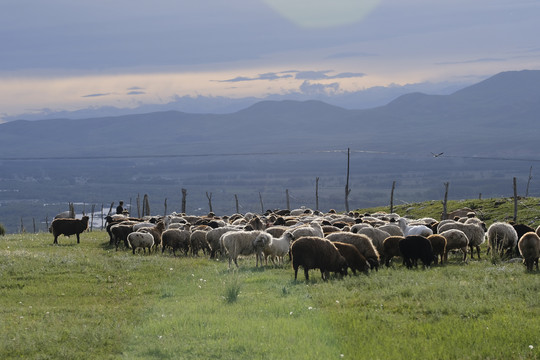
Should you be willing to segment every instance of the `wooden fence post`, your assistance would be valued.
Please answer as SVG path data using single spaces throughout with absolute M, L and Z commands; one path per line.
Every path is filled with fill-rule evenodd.
M 290 204 L 289 191 L 290 190 L 286 189 L 286 205 L 287 210 L 290 210 Z M 261 212 L 264 213 L 264 212 L 265 211 Z
M 391 192 L 390 207 L 390 213 L 393 213 L 394 201 L 394 193 L 396 182 L 397 181 L 393 181 L 392 186 Z
M 238 215 L 239 211 L 239 203 L 237 194 L 235 194 L 234 196 L 235 198 L 236 212 Z
M 444 184 L 445 188 L 445 192 L 443 204 L 443 211 L 441 219 L 443 219 L 441 220 L 447 219 L 448 214 L 447 213 L 447 206 L 448 192 L 449 182 L 445 182 Z
M 351 191 L 349 188 L 349 184 L 350 164 L 350 148 L 348 148 L 347 157 L 347 170 L 346 177 L 345 196 L 345 208 L 348 213 L 349 211 L 349 205 L 348 198 Z
M 316 186 L 315 191 L 316 205 L 316 209 L 318 212 L 319 208 L 319 196 L 318 192 L 319 184 L 319 177 L 316 177 Z
M 513 220 L 516 224 L 517 222 L 518 203 L 517 192 L 517 184 L 516 177 L 514 177 L 513 179 L 513 183 L 514 201 L 514 215 Z
M 186 212 L 186 205 L 187 189 L 183 188 L 181 189 L 182 195 L 181 212 L 185 214 Z
M 211 193 L 206 192 L 206 196 L 208 200 L 209 208 L 209 212 L 213 212 L 212 205 L 212 193 L 210 192 Z

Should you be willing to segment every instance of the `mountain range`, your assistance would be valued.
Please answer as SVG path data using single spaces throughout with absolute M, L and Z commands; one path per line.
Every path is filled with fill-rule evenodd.
M 404 95 L 384 106 L 362 110 L 348 110 L 318 101 L 262 101 L 238 112 L 227 114 L 192 114 L 174 111 L 75 120 L 61 119 L 34 121 L 18 120 L 0 124 L 0 151 L 3 158 L 81 156 L 135 155 L 148 156 L 164 154 L 181 155 L 235 153 L 241 152 L 302 151 L 343 148 L 347 147 L 371 151 L 427 153 L 431 151 L 450 153 L 454 155 L 487 156 L 529 156 L 537 154 L 533 146 L 522 146 L 536 140 L 534 130 L 540 112 L 540 71 L 524 70 L 502 73 L 449 95 L 430 95 L 415 93 Z

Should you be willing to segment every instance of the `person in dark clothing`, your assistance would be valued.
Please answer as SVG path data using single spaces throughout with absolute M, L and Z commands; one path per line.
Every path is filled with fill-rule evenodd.
M 123 214 L 124 209 L 123 208 L 123 203 L 124 205 L 123 201 L 120 201 L 119 204 L 116 209 L 116 214 Z

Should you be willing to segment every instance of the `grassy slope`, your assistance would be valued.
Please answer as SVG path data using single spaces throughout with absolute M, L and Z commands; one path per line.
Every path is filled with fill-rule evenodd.
M 126 251 L 115 252 L 107 248 L 106 234 L 102 232 L 82 234 L 81 244 L 76 245 L 73 238 L 59 238 L 60 246 L 52 246 L 52 236 L 48 234 L 7 235 L 0 243 L 0 358 L 47 358 L 206 359 L 327 359 L 338 358 L 371 359 L 414 358 L 437 359 L 539 359 L 540 307 L 540 281 L 538 273 L 527 274 L 520 263 L 493 263 L 486 259 L 462 264 L 456 255 L 447 265 L 426 270 L 406 270 L 399 265 L 370 275 L 323 282 L 315 271 L 311 283 L 295 282 L 290 267 L 256 269 L 252 258 L 241 259 L 239 271 L 228 272 L 226 262 L 165 255 L 133 255 Z M 429 206 L 414 204 L 408 212 Z M 237 298 L 231 295 L 237 288 L 240 292 Z

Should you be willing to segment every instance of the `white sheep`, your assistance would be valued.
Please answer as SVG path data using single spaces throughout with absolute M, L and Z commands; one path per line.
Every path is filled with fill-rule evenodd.
M 528 232 L 521 237 L 518 243 L 519 252 L 523 258 L 523 263 L 525 264 L 528 271 L 532 271 L 535 264 L 536 266 L 536 270 L 539 271 L 540 246 L 540 237 L 534 232 Z
M 390 234 L 390 236 L 404 236 L 403 232 L 400 227 L 394 224 L 389 224 L 391 223 L 382 226 L 379 226 L 378 229 L 386 232 Z
M 415 235 L 423 236 L 427 238 L 428 236 L 433 234 L 433 231 L 428 227 L 424 225 L 418 225 L 410 226 L 408 220 L 404 218 L 400 218 L 397 222 L 399 226 L 403 232 L 404 236 Z
M 156 224 L 149 222 L 140 222 L 134 225 L 133 226 L 133 231 L 136 231 L 143 228 L 151 228 L 155 226 Z
M 438 232 L 441 233 L 447 230 L 452 229 L 457 229 L 463 231 L 466 235 L 468 239 L 468 245 L 471 251 L 471 258 L 474 258 L 473 248 L 476 247 L 478 258 L 480 260 L 480 246 L 485 240 L 485 233 L 483 228 L 481 224 L 476 224 L 474 223 L 470 224 L 458 222 L 455 221 L 446 223 L 438 227 Z
M 274 265 L 276 264 L 274 260 L 277 256 L 278 262 L 278 266 L 279 264 L 283 265 L 284 261 L 283 260 L 284 256 L 289 253 L 290 245 L 294 239 L 290 232 L 286 232 L 279 238 L 273 237 L 271 241 L 264 250 L 265 263 L 267 263 L 267 259 L 269 256 L 271 260 Z
M 450 250 L 456 249 L 460 249 L 463 253 L 463 261 L 466 261 L 467 251 L 468 246 L 469 242 L 467 235 L 462 231 L 457 229 L 448 229 L 438 234 L 445 238 L 447 242 L 446 247 L 444 254 L 444 262 L 448 262 L 448 254 Z
M 229 263 L 229 270 L 231 265 L 231 261 L 234 261 L 235 265 L 239 267 L 237 260 L 239 255 L 247 255 L 256 254 L 256 264 L 257 268 L 260 258 L 262 266 L 263 249 L 272 241 L 272 236 L 265 232 L 256 230 L 254 231 L 245 231 L 231 231 L 226 233 L 221 236 L 220 241 L 223 249 L 228 253 Z
M 501 257 L 506 249 L 507 254 L 511 254 L 518 242 L 518 236 L 516 231 L 513 226 L 508 223 L 502 222 L 495 222 L 489 226 L 487 233 L 488 241 L 488 254 L 491 250 L 493 253 L 497 252 Z
M 304 236 L 309 236 L 324 237 L 324 233 L 321 225 L 316 221 L 312 221 L 307 225 L 299 226 L 289 231 L 292 233 L 294 239 L 297 239 Z
M 143 248 L 143 252 L 145 253 L 147 247 L 149 249 L 149 255 L 154 244 L 154 238 L 152 234 L 145 232 L 132 232 L 127 236 L 127 240 L 129 245 L 132 249 L 134 255 L 137 248 Z
M 363 228 L 358 230 L 357 234 L 363 234 L 369 237 L 379 253 L 379 254 L 383 253 L 383 242 L 387 237 L 391 237 L 389 233 L 378 228 L 369 227 L 367 228 Z

